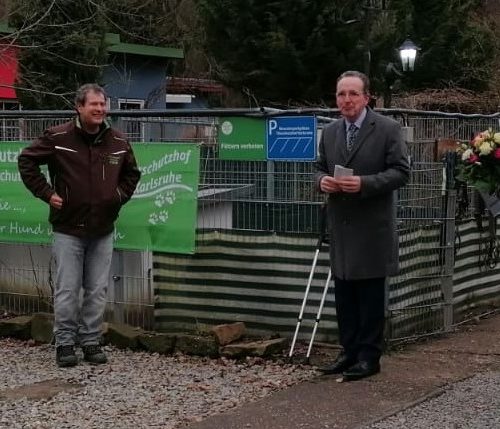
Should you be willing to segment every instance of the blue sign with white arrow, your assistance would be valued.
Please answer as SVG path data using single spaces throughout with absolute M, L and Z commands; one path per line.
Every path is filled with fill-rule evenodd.
M 316 159 L 316 118 L 313 116 L 288 116 L 286 117 L 274 117 L 267 120 L 266 131 L 267 159 L 272 160 L 299 161 L 308 161 Z

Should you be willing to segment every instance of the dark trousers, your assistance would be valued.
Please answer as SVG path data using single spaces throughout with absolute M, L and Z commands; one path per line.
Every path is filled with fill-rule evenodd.
M 378 362 L 382 353 L 385 316 L 385 278 L 380 278 L 357 280 L 344 280 L 335 278 L 335 300 L 340 343 L 343 347 L 346 354 L 353 359 L 371 362 Z

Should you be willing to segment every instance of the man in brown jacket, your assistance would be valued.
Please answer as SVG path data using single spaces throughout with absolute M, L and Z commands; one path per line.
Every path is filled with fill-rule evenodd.
M 345 380 L 354 380 L 372 375 L 380 371 L 380 357 L 382 353 L 385 305 L 385 284 L 387 276 L 395 274 L 398 266 L 398 244 L 395 219 L 396 210 L 394 193 L 400 187 L 406 184 L 409 178 L 409 166 L 406 146 L 403 142 L 400 125 L 395 121 L 374 112 L 367 106 L 369 101 L 369 81 L 365 75 L 356 71 L 349 71 L 342 74 L 337 81 L 336 99 L 342 118 L 327 126 L 323 131 L 319 147 L 319 156 L 316 166 L 316 184 L 320 191 L 328 194 L 328 224 L 330 232 L 330 259 L 335 286 L 335 301 L 340 343 L 343 347 L 343 351 L 332 364 L 320 369 L 326 374 L 342 373 Z M 348 175 L 340 167 L 351 169 L 353 174 Z
M 107 363 L 107 358 L 100 346 L 101 329 L 106 301 L 106 294 L 113 249 L 113 239 L 114 223 L 121 207 L 132 197 L 140 176 L 132 149 L 123 134 L 110 127 L 106 119 L 106 96 L 103 88 L 95 84 L 86 84 L 78 89 L 75 99 L 77 114 L 74 120 L 48 129 L 28 147 L 23 150 L 18 159 L 19 170 L 25 186 L 36 196 L 50 205 L 49 220 L 54 230 L 53 251 L 56 263 L 56 281 L 54 295 L 54 332 L 56 343 L 56 362 L 60 367 L 75 366 L 78 362 L 75 352 L 75 344 L 80 343 L 86 361 L 96 364 Z M 50 181 L 41 173 L 40 165 L 48 165 Z M 83 289 L 83 299 L 80 307 L 80 293 Z

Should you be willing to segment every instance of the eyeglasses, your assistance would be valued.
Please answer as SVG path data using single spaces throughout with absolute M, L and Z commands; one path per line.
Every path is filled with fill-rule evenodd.
M 364 94 L 360 92 L 356 91 L 341 91 L 336 94 L 336 97 L 339 98 L 344 99 L 348 97 L 351 98 L 358 98 L 363 96 Z

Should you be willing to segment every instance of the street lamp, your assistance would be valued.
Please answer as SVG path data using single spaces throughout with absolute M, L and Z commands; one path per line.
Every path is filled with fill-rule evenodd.
M 418 49 L 419 49 L 411 40 L 407 38 L 398 49 L 402 65 L 402 69 L 404 72 L 409 71 L 413 71 L 416 57 Z
M 385 74 L 384 108 L 388 108 L 391 106 L 393 85 L 396 79 L 403 77 L 405 72 L 410 72 L 414 71 L 415 60 L 419 49 L 408 37 L 398 49 L 401 62 L 401 71 L 394 62 L 389 62 L 386 67 Z

